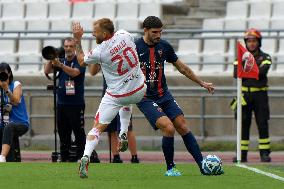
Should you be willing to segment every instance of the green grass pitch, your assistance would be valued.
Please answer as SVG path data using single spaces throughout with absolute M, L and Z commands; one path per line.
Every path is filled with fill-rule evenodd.
M 168 177 L 162 176 L 165 170 L 164 164 L 91 164 L 89 168 L 89 178 L 85 179 L 80 179 L 77 173 L 78 167 L 78 163 L 6 163 L 0 165 L 0 188 L 3 189 L 86 189 L 138 189 L 165 189 L 169 188 L 174 189 L 185 189 L 190 188 L 203 189 L 218 189 L 222 188 L 235 189 L 257 189 L 261 188 L 270 189 L 284 189 L 284 182 L 280 181 L 231 165 L 224 166 L 225 174 L 221 176 L 201 176 L 196 165 L 188 164 L 178 164 L 177 168 L 181 170 L 184 176 L 179 177 Z M 284 177 L 284 166 L 254 166 L 265 171 L 269 171 Z

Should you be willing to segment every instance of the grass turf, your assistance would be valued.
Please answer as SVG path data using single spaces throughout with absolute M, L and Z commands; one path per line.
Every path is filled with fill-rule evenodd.
M 164 172 L 164 165 L 160 164 L 91 164 L 89 168 L 89 179 L 80 179 L 77 173 L 78 164 L 74 163 L 8 163 L 4 164 L 0 164 L 0 188 L 11 189 L 46 189 L 67 189 L 82 189 L 86 188 L 91 189 L 110 189 L 108 188 L 117 189 L 124 188 L 131 189 L 137 189 L 141 188 L 152 189 L 150 188 L 161 189 L 172 188 L 176 189 L 197 188 L 197 189 L 204 188 L 213 189 L 228 188 L 232 189 L 236 188 L 247 189 L 257 189 L 261 188 L 270 189 L 284 188 L 284 182 L 279 181 L 244 169 L 233 166 L 224 166 L 225 174 L 221 176 L 201 176 L 198 170 L 197 166 L 188 164 L 178 164 L 178 168 L 184 175 L 180 177 L 167 177 L 163 176 Z

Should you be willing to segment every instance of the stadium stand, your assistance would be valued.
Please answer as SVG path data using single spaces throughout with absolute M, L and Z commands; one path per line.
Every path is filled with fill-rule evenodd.
M 49 45 L 57 47 L 62 46 L 62 37 L 70 36 L 71 21 L 80 21 L 86 31 L 92 31 L 92 21 L 98 17 L 107 16 L 113 18 L 118 29 L 135 30 L 141 29 L 141 22 L 147 15 L 155 15 L 163 18 L 166 30 L 170 28 L 176 30 L 172 32 L 166 32 L 162 35 L 169 40 L 177 50 L 179 57 L 197 71 L 210 81 L 216 82 L 216 86 L 232 86 L 232 63 L 235 59 L 235 47 L 237 39 L 242 39 L 243 31 L 250 27 L 258 27 L 262 29 L 283 30 L 282 32 L 264 32 L 263 49 L 272 55 L 273 61 L 273 67 L 271 75 L 280 75 L 284 73 L 284 41 L 283 37 L 284 31 L 284 2 L 279 0 L 194 0 L 98 0 L 82 2 L 63 0 L 0 0 L 0 61 L 4 61 L 15 64 L 11 65 L 16 77 L 20 76 L 27 86 L 31 87 L 35 85 L 41 89 L 35 91 L 43 96 L 37 97 L 33 90 L 28 90 L 27 101 L 31 109 L 30 114 L 34 135 L 52 133 L 52 124 L 48 115 L 52 115 L 52 99 L 45 90 L 47 79 L 43 77 L 41 53 L 42 47 Z M 200 136 L 205 135 L 199 127 L 202 123 L 200 117 L 205 120 L 203 124 L 207 126 L 204 132 L 211 136 L 219 136 L 225 134 L 234 135 L 233 116 L 228 120 L 232 113 L 227 111 L 230 99 L 226 95 L 233 95 L 233 90 L 228 91 L 225 96 L 205 98 L 199 90 L 189 90 L 185 87 L 195 87 L 185 78 L 180 77 L 172 67 L 167 66 L 166 70 L 172 78 L 168 79 L 170 87 L 184 88 L 176 93 L 187 115 L 193 115 L 190 121 L 194 132 Z M 100 98 L 101 93 L 97 88 L 94 94 L 94 90 L 86 89 L 87 97 L 86 104 L 92 104 L 92 107 L 86 105 L 86 113 L 89 117 L 86 125 L 91 126 L 93 110 Z M 146 120 L 141 118 L 135 119 L 136 131 L 139 136 L 156 135 L 149 127 L 144 127 Z M 82 45 L 85 51 L 93 48 L 97 45 L 90 32 L 86 33 Z M 91 79 L 87 77 L 85 86 L 102 86 L 99 78 Z M 277 136 L 284 132 L 278 127 L 281 122 L 272 118 L 276 122 L 273 126 L 272 133 Z M 271 99 L 274 115 L 282 110 L 277 100 Z M 202 100 L 206 101 L 203 114 L 199 115 Z M 275 85 L 281 80 L 274 77 L 270 82 Z M 19 31 L 45 31 L 42 33 L 25 33 Z M 53 33 L 57 31 L 68 31 L 68 33 Z M 5 33 L 5 31 L 14 31 L 14 33 Z M 189 101 L 187 95 L 192 95 Z M 107 10 L 104 3 L 102 2 L 107 2 Z M 43 100 L 49 101 L 43 104 Z M 195 4 L 190 2 L 199 2 Z M 97 94 L 96 96 L 87 96 Z
M 52 31 L 48 33 L 30 33 L 26 34 L 12 33 L 1 33 L 1 42 L 5 40 L 4 37 L 15 37 L 15 48 L 13 52 L 16 53 L 15 58 L 8 58 L 8 60 L 15 60 L 18 65 L 20 60 L 18 56 L 23 54 L 18 47 L 19 45 L 19 37 L 23 36 L 32 38 L 37 37 L 40 42 L 40 46 L 39 50 L 36 54 L 40 55 L 40 48 L 47 44 L 62 45 L 59 37 L 70 36 L 70 34 L 53 32 L 67 31 L 70 29 L 72 20 L 81 22 L 86 31 L 92 31 L 92 20 L 102 17 L 108 17 L 114 19 L 116 28 L 134 31 L 141 29 L 141 22 L 147 15 L 155 15 L 161 17 L 166 16 L 162 6 L 167 5 L 185 6 L 182 3 L 193 1 L 171 0 L 148 0 L 144 1 L 124 0 L 111 0 L 105 1 L 101 0 L 87 1 L 49 0 L 2 0 L 0 3 L 0 17 L 1 15 L 0 28 L 4 31 L 15 31 Z M 190 64 L 194 64 L 193 69 L 202 73 L 209 72 L 215 73 L 225 71 L 231 73 L 230 65 L 231 61 L 235 59 L 235 52 L 234 47 L 237 39 L 240 39 L 243 31 L 251 27 L 255 27 L 261 30 L 284 30 L 284 15 L 283 11 L 284 6 L 284 2 L 279 0 L 234 0 L 226 2 L 226 14 L 218 16 L 220 18 L 205 18 L 200 30 L 221 31 L 217 32 L 202 33 L 201 38 L 199 33 L 192 33 L 192 40 L 185 37 L 181 37 L 175 44 L 181 59 Z M 274 39 L 264 39 L 264 50 L 275 56 L 274 59 L 277 63 L 283 53 L 283 49 L 280 48 L 280 40 L 278 36 L 282 36 L 284 32 L 270 32 L 262 32 L 265 37 L 274 37 Z M 83 43 L 84 49 L 91 49 L 93 42 L 89 41 L 92 35 L 87 34 L 88 39 Z M 191 46 L 190 40 L 193 42 L 193 46 L 199 44 L 198 51 L 194 51 L 184 45 Z M 213 1 L 200 2 L 200 6 L 206 4 L 212 5 Z M 222 32 L 224 29 L 233 32 Z M 275 71 L 282 66 L 274 67 Z M 6 52 L 4 50 L 1 55 Z M 61 10 L 64 6 L 64 11 Z

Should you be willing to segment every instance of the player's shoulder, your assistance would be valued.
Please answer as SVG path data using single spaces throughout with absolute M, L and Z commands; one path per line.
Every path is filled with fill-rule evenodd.
M 117 36 L 127 36 L 132 37 L 132 34 L 125 30 L 121 29 L 115 32 L 116 37 Z
M 139 37 L 141 38 L 136 38 L 135 40 L 135 44 L 138 45 L 144 44 L 145 43 L 143 37 Z
M 264 60 L 270 60 L 271 62 L 271 57 L 268 53 L 261 51 L 261 55 Z
M 163 39 L 160 39 L 160 40 L 159 44 L 166 47 L 172 47 L 172 45 L 167 41 Z

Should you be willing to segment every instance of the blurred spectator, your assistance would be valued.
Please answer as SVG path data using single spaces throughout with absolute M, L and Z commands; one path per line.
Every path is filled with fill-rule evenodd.
M 26 108 L 25 101 L 23 95 L 21 82 L 17 81 L 13 81 L 13 74 L 10 67 L 7 63 L 1 63 L 0 66 L 0 86 L 4 94 L 1 98 L 1 102 L 3 106 L 3 110 L 1 113 L 3 120 L 1 118 L 0 133 L 0 139 L 2 142 L 1 153 L 0 158 L 0 162 L 13 161 L 15 160 L 14 154 L 14 150 L 15 141 L 18 141 L 18 137 L 21 136 L 27 132 L 29 128 L 29 119 Z
M 47 74 L 52 73 L 55 66 L 59 71 L 59 82 L 57 90 L 57 95 L 58 99 L 57 104 L 57 120 L 58 130 L 60 141 L 60 147 L 61 161 L 64 162 L 69 161 L 69 154 L 71 143 L 71 135 L 73 130 L 75 137 L 75 143 L 77 147 L 77 160 L 83 155 L 86 137 L 84 127 L 84 115 L 85 109 L 84 90 L 84 86 L 85 72 L 86 68 L 82 67 L 78 64 L 77 58 L 75 52 L 75 42 L 73 38 L 66 38 L 64 41 L 65 58 L 52 60 L 46 63 L 44 72 Z

